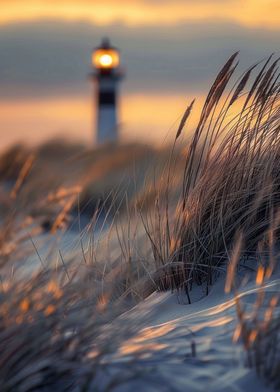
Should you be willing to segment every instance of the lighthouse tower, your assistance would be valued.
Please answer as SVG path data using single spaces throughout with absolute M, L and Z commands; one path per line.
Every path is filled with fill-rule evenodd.
M 120 61 L 119 52 L 116 48 L 111 46 L 109 39 L 105 38 L 102 41 L 100 46 L 94 49 L 92 56 L 92 63 L 94 70 L 92 74 L 95 84 L 95 98 L 97 111 L 96 130 L 96 140 L 99 145 L 106 142 L 118 142 L 118 82 L 122 79 L 122 74 L 119 67 Z

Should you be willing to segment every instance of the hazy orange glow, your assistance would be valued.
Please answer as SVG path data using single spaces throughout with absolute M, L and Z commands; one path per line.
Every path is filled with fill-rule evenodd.
M 1 101 L 0 106 L 0 126 L 1 148 L 18 141 L 22 141 L 30 143 L 37 143 L 57 136 L 88 142 L 94 141 L 95 111 L 92 95 L 83 97 L 70 97 L 64 96 L 52 98 L 9 101 Z M 161 143 L 168 141 L 174 137 L 181 116 L 194 94 L 187 96 L 164 93 L 162 94 L 123 94 L 120 103 L 120 126 L 122 138 L 126 140 L 137 140 Z M 198 117 L 195 109 L 189 125 L 190 127 Z
M 90 97 L 84 98 L 55 97 L 38 100 L 34 99 L 18 101 L 6 101 L 0 103 L 0 135 L 3 142 L 1 147 L 3 148 L 9 144 L 21 141 L 29 143 L 37 143 L 59 135 L 68 139 L 79 139 L 83 141 L 89 140 L 90 136 L 90 132 L 92 103 Z
M 112 49 L 98 49 L 93 53 L 93 57 L 92 62 L 93 60 L 93 65 L 97 68 L 114 68 L 118 67 L 119 63 L 119 55 L 117 51 Z
M 230 20 L 248 26 L 254 26 L 279 29 L 280 24 L 280 2 L 277 0 L 234 0 L 213 2 L 211 1 L 200 0 L 185 2 L 181 0 L 154 2 L 152 4 L 145 0 L 122 0 L 121 6 L 119 2 L 113 0 L 95 1 L 83 0 L 79 1 L 63 0 L 58 1 L 20 0 L 1 0 L 1 6 L 0 23 L 4 24 L 10 22 L 39 19 L 40 18 L 62 18 L 68 20 L 88 20 L 100 24 L 108 24 L 116 21 L 120 21 L 128 25 L 143 24 L 175 24 L 182 21 L 214 19 Z
M 96 110 L 92 96 L 72 97 L 64 96 L 51 98 L 9 101 L 0 101 L 0 126 L 1 148 L 5 148 L 10 144 L 20 141 L 35 144 L 51 138 L 59 137 L 88 143 L 94 140 Z M 161 145 L 174 139 L 181 117 L 193 98 L 197 98 L 193 110 L 181 137 L 188 136 L 196 125 L 205 96 L 194 92 L 186 95 L 163 92 L 162 93 L 138 94 L 122 94 L 120 102 L 120 131 L 122 140 L 127 141 L 137 140 L 144 142 L 149 142 Z M 228 122 L 235 112 L 242 104 L 242 100 L 235 103 L 232 113 L 227 116 Z

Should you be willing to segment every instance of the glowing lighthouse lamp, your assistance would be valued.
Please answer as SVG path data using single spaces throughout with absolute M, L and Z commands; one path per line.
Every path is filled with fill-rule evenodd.
M 117 92 L 118 83 L 123 76 L 119 67 L 120 62 L 119 51 L 115 48 L 111 46 L 108 39 L 103 39 L 100 46 L 95 49 L 92 55 L 92 62 L 94 69 L 94 71 L 92 75 L 96 85 L 96 99 L 97 113 L 96 136 L 97 143 L 112 142 L 118 141 L 118 124 L 117 101 Z

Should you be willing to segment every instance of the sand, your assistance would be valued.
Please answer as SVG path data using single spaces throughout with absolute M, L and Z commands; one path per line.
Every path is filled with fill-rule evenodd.
M 93 390 L 100 391 L 112 390 L 120 392 L 133 391 L 182 391 L 186 392 L 201 391 L 249 391 L 260 392 L 274 390 L 258 377 L 254 369 L 250 369 L 247 365 L 246 354 L 241 342 L 233 343 L 233 334 L 237 325 L 237 319 L 234 295 L 224 293 L 225 274 L 221 274 L 210 290 L 209 295 L 205 295 L 200 287 L 196 287 L 191 293 L 192 304 L 188 304 L 185 295 L 171 292 L 155 293 L 121 316 L 109 328 L 109 336 L 119 331 L 123 327 L 130 326 L 137 326 L 138 332 L 131 338 L 125 339 L 118 352 L 111 356 L 104 358 L 104 369 L 100 370 L 94 382 Z M 258 288 L 254 281 L 255 274 L 251 270 L 246 284 L 239 289 L 239 294 L 250 309 L 253 305 Z M 67 242 L 60 242 L 60 246 L 64 253 L 79 249 L 80 241 L 78 234 L 67 233 Z M 268 297 L 278 292 L 280 288 L 280 273 L 275 273 L 269 281 L 264 284 L 264 289 Z M 35 253 L 30 260 L 33 271 L 35 263 L 38 269 L 41 265 Z M 44 255 L 44 248 L 39 245 L 41 240 L 44 244 L 45 236 L 36 240 L 40 253 Z M 248 271 L 244 270 L 239 280 L 243 280 Z M 113 328 L 120 328 L 116 332 Z
M 123 323 L 145 320 L 139 333 L 125 343 L 114 357 L 111 365 L 121 373 L 123 379 L 132 378 L 112 389 L 119 391 L 182 391 L 186 392 L 199 391 L 253 391 L 257 392 L 274 390 L 266 385 L 264 380 L 260 380 L 255 371 L 247 366 L 245 353 L 241 342 L 233 343 L 232 338 L 237 322 L 235 303 L 233 295 L 224 295 L 224 279 L 220 278 L 213 287 L 209 295 L 189 305 L 180 304 L 176 294 L 166 293 L 154 293 L 150 297 L 123 316 Z M 239 291 L 243 302 L 250 307 L 254 302 L 257 289 L 254 282 L 250 282 Z M 264 285 L 264 289 L 269 297 L 279 291 L 280 281 L 276 276 Z M 99 390 L 105 390 L 110 377 L 99 377 L 98 382 Z M 138 359 L 129 362 L 138 352 Z M 110 359 L 107 363 L 110 368 Z

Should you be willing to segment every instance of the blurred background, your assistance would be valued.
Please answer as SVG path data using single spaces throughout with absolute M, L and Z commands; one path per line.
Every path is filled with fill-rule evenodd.
M 200 97 L 205 94 L 218 69 L 234 51 L 240 50 L 241 69 L 267 56 L 278 47 L 280 34 L 280 0 L 124 0 L 81 1 L 67 0 L 1 0 L 0 29 L 0 121 L 1 150 L 18 141 L 36 144 L 51 138 L 61 137 L 88 144 L 94 141 L 95 108 L 93 102 L 93 86 L 88 76 L 91 70 L 91 50 L 99 44 L 102 36 L 109 36 L 113 44 L 121 50 L 121 61 L 128 77 L 121 84 L 120 110 L 121 134 L 122 141 L 136 141 L 161 144 L 174 134 L 180 116 L 193 97 Z

